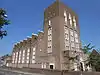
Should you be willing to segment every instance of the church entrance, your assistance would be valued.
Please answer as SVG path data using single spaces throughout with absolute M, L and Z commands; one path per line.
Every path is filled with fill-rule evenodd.
M 50 69 L 53 69 L 53 65 L 50 65 Z
M 49 66 L 50 69 L 55 69 L 55 64 L 54 63 L 50 63 Z

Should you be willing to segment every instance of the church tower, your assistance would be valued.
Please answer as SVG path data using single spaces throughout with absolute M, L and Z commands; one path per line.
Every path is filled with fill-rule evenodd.
M 78 22 L 78 17 L 74 11 L 70 8 L 68 7 L 58 0 L 56 0 L 54 3 L 47 8 L 45 9 L 44 16 L 44 33 L 45 45 L 45 49 L 47 52 L 48 58 L 47 62 L 48 64 L 48 68 L 52 69 L 65 70 L 78 70 L 78 63 L 73 60 L 72 58 L 79 57 L 79 59 L 84 60 L 80 57 L 82 57 L 83 53 L 80 49 L 81 49 L 80 34 L 80 30 Z

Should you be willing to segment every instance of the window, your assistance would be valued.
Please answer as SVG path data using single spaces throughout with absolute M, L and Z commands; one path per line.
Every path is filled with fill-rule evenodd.
M 22 61 L 23 64 L 25 61 L 25 50 L 23 50 Z M 19 61 L 20 61 L 20 60 L 19 59 Z
M 76 44 L 76 48 L 79 48 L 79 44 Z
M 67 15 L 65 18 L 65 22 L 67 25 Z
M 36 47 L 34 47 L 33 50 L 34 52 L 36 49 Z
M 23 55 L 25 52 L 25 50 L 23 50 Z
M 75 30 L 76 28 L 76 21 L 74 24 Z
M 21 61 L 18 61 L 19 64 Z
M 65 41 L 65 46 L 69 46 L 69 41 Z
M 48 36 L 48 40 L 52 40 L 52 36 Z
M 48 31 L 48 35 L 51 35 L 52 34 L 52 30 L 49 29 Z
M 27 59 L 26 57 L 27 61 L 26 63 L 29 63 L 29 59 L 30 49 L 28 49 L 27 52 Z
M 26 58 L 29 59 L 29 57 Z
M 27 56 L 29 56 L 29 53 L 27 53 Z
M 44 68 L 46 68 L 46 63 L 44 63 Z
M 42 63 L 41 66 L 42 68 L 46 68 L 46 63 Z
M 70 18 L 70 24 L 72 27 L 72 20 Z
M 73 16 L 73 22 L 76 22 L 75 16 Z
M 30 52 L 30 49 L 28 49 L 28 52 Z
M 32 60 L 32 63 L 35 63 L 35 60 Z
M 77 38 L 75 38 L 75 42 L 78 43 L 79 42 Z
M 72 27 L 72 18 L 70 12 L 69 15 L 70 24 Z
M 74 31 L 70 30 L 70 35 L 73 36 L 73 32 Z
M 51 20 L 49 20 L 49 25 L 51 25 Z
M 32 57 L 32 61 L 30 62 L 35 63 L 35 56 L 36 52 L 34 51 L 36 51 L 36 47 L 34 47 L 33 50 Z
M 29 63 L 29 60 L 27 60 L 27 63 Z
M 67 23 L 67 14 L 65 10 L 64 12 L 64 18 L 66 25 Z
M 25 57 L 24 59 L 24 56 L 22 60 L 24 61 Z
M 35 59 L 35 56 L 32 56 L 32 59 Z
M 67 14 L 65 10 L 64 12 L 64 16 L 67 16 Z
M 65 50 L 69 50 L 69 46 L 65 46 Z
M 40 51 L 41 53 L 42 49 L 40 49 Z
M 21 61 L 21 50 L 19 53 L 19 59 L 18 63 L 22 62 Z
M 48 46 L 48 50 L 47 48 L 48 53 L 51 52 L 52 48 L 51 50 L 52 42 L 52 27 L 50 26 L 48 30 L 48 42 L 47 40 Z M 49 19 L 49 25 L 51 25 L 51 21 Z
M 64 32 L 68 34 L 69 34 L 68 28 L 65 26 L 64 28 Z
M 15 59 L 15 53 L 11 54 L 13 55 L 12 59 L 12 63 L 14 63 Z
M 78 34 L 76 32 L 75 34 L 75 38 L 78 38 Z
M 24 63 L 24 61 L 21 62 Z
M 33 55 L 35 55 L 35 52 L 33 52 Z
M 70 41 L 74 41 L 74 37 L 72 36 L 70 36 Z
M 68 40 L 69 40 L 69 35 L 67 34 L 65 34 L 65 39 Z
M 18 56 L 18 52 L 16 52 L 15 64 L 16 63 L 17 63 Z
M 41 65 L 42 68 L 44 68 L 43 63 Z
M 74 15 L 73 18 L 74 26 L 76 29 L 76 20 Z
M 19 53 L 21 56 L 21 51 Z
M 71 43 L 71 47 L 75 47 L 75 44 L 73 43 Z
M 50 40 L 48 43 L 48 46 L 51 46 L 52 44 L 52 42 Z
M 52 49 L 50 48 L 48 48 L 48 53 L 51 53 L 52 51 Z
M 25 50 L 23 50 L 23 58 L 25 55 Z
M 69 19 L 72 19 L 71 16 L 70 12 L 69 15 Z

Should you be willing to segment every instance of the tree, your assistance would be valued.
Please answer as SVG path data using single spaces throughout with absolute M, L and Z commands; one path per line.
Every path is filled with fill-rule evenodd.
M 86 67 L 90 66 L 90 61 L 91 63 L 90 56 L 91 52 L 94 47 L 93 45 L 92 47 L 90 42 L 88 45 L 83 46 L 82 50 L 84 53 L 84 55 L 86 59 L 84 62 Z
M 85 62 L 86 66 L 91 66 L 92 70 L 99 71 L 100 71 L 100 53 L 98 52 L 96 51 L 98 50 L 92 49 L 95 47 L 90 45 L 92 44 L 90 43 L 87 45 L 82 47 L 84 48 L 82 49 L 84 53 L 84 54 L 88 55 L 87 60 Z M 92 51 L 92 52 L 91 53 L 91 51 Z
M 96 70 L 96 71 L 100 71 L 100 56 L 99 52 L 98 52 L 95 50 L 94 49 L 90 55 L 88 60 L 89 60 L 88 64 L 91 64 L 92 68 Z
M 82 51 L 84 52 L 84 54 L 90 54 L 90 51 L 92 51 L 92 50 L 95 46 L 91 46 L 91 43 L 89 43 L 88 45 L 85 46 L 83 46 Z M 91 47 L 90 47 L 91 46 Z
M 1 39 L 5 36 L 7 35 L 7 31 L 2 29 L 4 28 L 3 27 L 6 25 L 10 24 L 10 20 L 8 20 L 6 13 L 6 11 L 4 9 L 0 8 L 0 37 Z

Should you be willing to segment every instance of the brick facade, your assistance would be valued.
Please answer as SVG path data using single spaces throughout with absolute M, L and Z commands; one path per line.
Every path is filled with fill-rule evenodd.
M 78 21 L 78 17 L 76 13 L 73 10 L 66 6 L 61 2 L 58 1 L 60 0 L 57 0 L 44 11 L 44 30 L 43 32 L 39 32 L 36 36 L 36 34 L 34 34 L 30 37 L 14 45 L 13 51 L 12 54 L 12 67 L 16 67 L 20 68 L 24 67 L 35 68 L 54 69 L 59 70 L 72 70 L 79 71 L 79 66 L 81 62 L 82 69 L 85 70 L 84 63 L 84 58 L 83 60 L 84 55 L 82 51 L 80 50 L 81 48 L 80 34 L 80 30 Z M 74 57 L 78 56 L 79 60 L 74 59 L 73 61 L 71 58 L 76 58 Z

